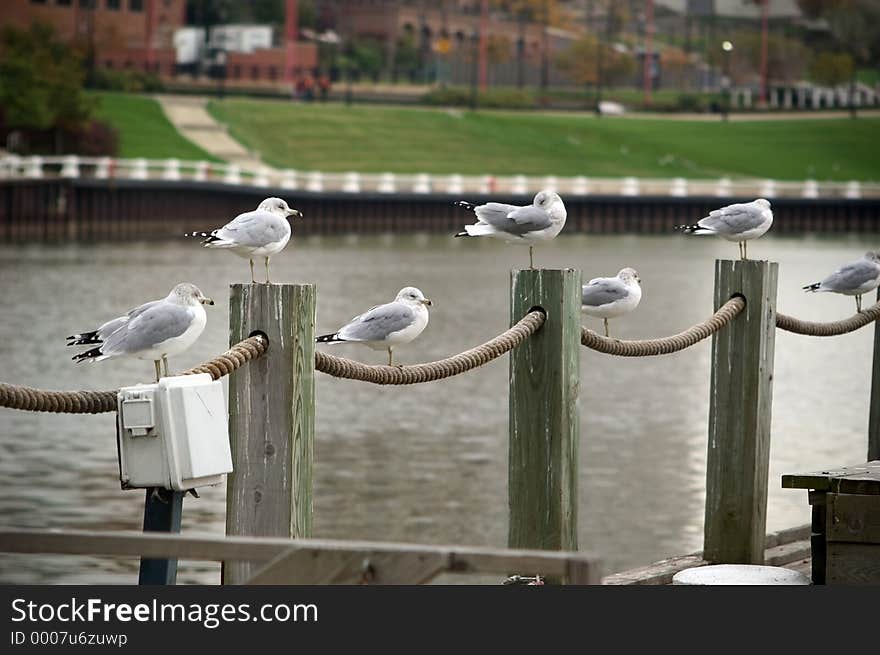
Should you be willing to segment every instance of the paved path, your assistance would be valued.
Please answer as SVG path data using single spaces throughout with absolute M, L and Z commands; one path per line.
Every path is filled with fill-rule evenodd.
M 225 126 L 215 120 L 206 110 L 207 98 L 202 96 L 156 95 L 154 97 L 159 103 L 168 119 L 183 136 L 216 157 L 230 163 L 249 169 L 256 169 L 266 165 L 259 158 L 259 154 L 248 151 L 244 146 L 229 135 Z

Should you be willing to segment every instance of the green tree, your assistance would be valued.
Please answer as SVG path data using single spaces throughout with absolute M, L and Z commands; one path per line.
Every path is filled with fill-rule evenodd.
M 810 76 L 813 81 L 826 86 L 836 86 L 844 83 L 852 78 L 854 71 L 854 63 L 852 58 L 849 54 L 824 52 L 815 57 L 810 66 Z
M 96 102 L 86 97 L 83 90 L 85 75 L 79 54 L 58 39 L 51 25 L 35 23 L 23 31 L 7 25 L 0 33 L 0 102 L 6 127 L 38 130 L 75 131 L 83 127 L 89 119 Z
M 602 81 L 608 85 L 628 79 L 634 74 L 637 65 L 635 60 L 630 53 L 620 51 L 607 43 L 599 43 L 594 35 L 588 34 L 575 41 L 557 57 L 557 64 L 561 70 L 565 72 L 570 79 L 578 84 L 596 84 Z M 602 67 L 601 80 L 599 67 Z

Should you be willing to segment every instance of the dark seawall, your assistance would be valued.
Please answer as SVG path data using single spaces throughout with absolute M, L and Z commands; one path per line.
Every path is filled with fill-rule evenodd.
M 459 198 L 448 194 L 315 192 L 212 182 L 73 179 L 35 179 L 0 181 L 0 243 L 47 242 L 71 240 L 94 241 L 156 240 L 180 237 L 184 232 L 216 229 L 239 213 L 253 209 L 265 197 L 280 196 L 304 213 L 305 218 L 296 224 L 297 235 L 398 232 L 457 232 L 473 215 L 451 203 Z M 568 213 L 566 232 L 607 233 L 671 233 L 675 225 L 694 222 L 714 208 L 751 198 L 703 196 L 652 196 L 570 195 L 564 197 Z M 880 199 L 817 198 L 781 197 L 772 199 L 775 219 L 773 233 L 835 232 L 880 233 Z M 531 196 L 468 194 L 465 199 L 478 203 L 489 199 L 518 204 L 531 203 Z

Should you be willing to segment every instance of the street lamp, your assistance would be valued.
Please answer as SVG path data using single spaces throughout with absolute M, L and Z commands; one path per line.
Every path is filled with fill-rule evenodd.
M 731 80 L 731 54 L 734 48 L 733 43 L 728 40 L 724 40 L 721 47 L 724 53 L 724 77 L 722 81 L 722 85 L 724 92 L 724 96 L 722 104 L 722 115 L 724 121 L 728 120 L 728 114 L 732 103 Z
M 477 97 L 478 81 L 479 55 L 478 51 L 479 47 L 480 35 L 479 31 L 475 30 L 471 35 L 472 47 L 472 64 L 471 87 L 470 107 L 472 111 L 475 111 L 477 107 Z

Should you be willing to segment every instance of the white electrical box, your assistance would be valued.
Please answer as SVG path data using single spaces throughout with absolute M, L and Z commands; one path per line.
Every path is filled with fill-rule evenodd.
M 225 475 L 233 471 L 228 431 L 227 412 L 221 382 L 212 380 L 208 373 L 164 378 L 157 383 L 121 388 L 118 393 L 117 429 L 121 485 L 123 489 L 158 487 L 180 491 L 221 483 Z

